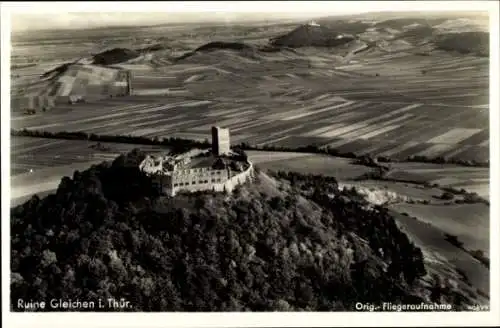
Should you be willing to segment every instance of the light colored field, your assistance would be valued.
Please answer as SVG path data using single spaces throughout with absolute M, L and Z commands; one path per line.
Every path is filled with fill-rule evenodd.
M 321 109 L 313 111 L 301 113 L 296 115 L 288 116 L 282 119 L 286 121 L 299 119 L 321 113 L 340 108 L 352 105 L 355 102 L 348 102 L 344 103 Z
M 111 122 L 103 124 L 97 125 L 91 125 L 93 126 L 88 128 L 82 129 L 84 130 L 80 129 L 77 131 L 89 131 L 100 130 L 107 127 L 119 126 L 124 124 L 128 124 L 133 127 L 141 126 L 141 124 L 140 123 L 130 124 L 139 121 L 141 121 L 145 119 L 144 117 L 137 117 L 135 118 L 127 118 L 119 120 L 114 120 Z M 152 118 L 160 117 L 163 115 L 161 114 L 151 114 L 147 117 Z
M 167 118 L 160 119 L 156 120 L 156 123 L 162 123 L 170 122 L 176 120 L 182 119 L 186 117 L 186 115 L 180 114 L 181 115 L 177 115 Z M 150 125 L 150 122 L 141 122 L 143 123 L 138 123 L 132 124 L 129 126 L 134 127 L 140 127 Z M 161 129 L 162 128 L 173 127 L 177 125 L 177 123 L 175 124 L 168 124 L 162 125 Z M 160 117 L 164 117 L 161 115 L 160 113 Z M 152 115 L 150 116 L 154 116 L 156 115 Z
M 489 140 L 487 140 L 483 142 L 479 145 L 485 147 L 489 147 Z
M 43 151 L 44 148 L 53 148 L 53 147 L 64 143 L 64 141 L 60 140 L 47 140 L 47 142 L 42 144 L 37 145 L 28 147 L 23 147 L 11 149 L 11 155 L 15 155 L 24 152 L 30 152 L 37 153 L 37 151 Z
M 162 132 L 169 128 L 167 127 L 163 127 L 159 128 L 146 128 L 142 129 L 134 130 L 130 132 L 130 135 L 135 136 L 144 136 L 161 133 Z
M 11 178 L 11 201 L 20 198 L 27 197 L 34 194 L 51 190 L 57 189 L 58 186 L 62 177 L 67 176 L 72 176 L 75 170 L 84 170 L 90 167 L 90 166 L 101 162 L 101 160 L 97 161 L 93 161 L 80 163 L 74 163 L 69 165 L 54 167 L 53 168 L 49 167 L 35 171 L 32 173 L 25 173 Z
M 400 212 L 405 212 L 421 221 L 432 225 L 444 232 L 458 237 L 459 241 L 464 242 L 464 248 L 471 250 L 483 250 L 488 257 L 490 247 L 489 236 L 489 207 L 483 204 L 437 205 L 407 204 L 396 204 L 390 206 L 394 209 Z
M 311 155 L 306 153 L 282 152 L 258 151 L 247 151 L 247 155 L 252 162 L 256 164 L 260 164 L 274 161 L 278 161 L 306 157 Z
M 133 93 L 134 95 L 143 96 L 152 96 L 150 95 L 166 96 L 172 94 L 178 94 L 180 93 L 187 94 L 190 92 L 187 90 L 172 90 L 168 88 L 163 88 L 161 89 L 150 89 L 134 90 Z
M 367 124 L 359 123 L 358 124 L 354 123 L 356 124 L 346 125 L 344 124 L 343 126 L 333 130 L 327 132 L 320 135 L 321 137 L 330 138 L 342 135 L 342 134 L 350 132 L 355 130 L 364 128 Z
M 333 124 L 328 126 L 327 126 L 316 129 L 306 133 L 305 136 L 321 136 L 324 134 L 329 132 L 330 131 L 334 131 L 338 128 L 344 126 L 341 124 Z
M 442 143 L 455 144 L 468 138 L 477 133 L 481 131 L 481 129 L 469 129 L 459 128 L 455 128 L 439 136 L 433 138 L 428 141 L 430 143 Z
M 347 140 L 360 138 L 365 139 L 369 139 L 363 135 L 368 135 L 373 132 L 381 129 L 391 125 L 391 124 L 399 121 L 403 121 L 413 116 L 414 115 L 408 114 L 388 121 L 386 120 L 376 121 L 376 124 L 368 124 L 375 122 L 372 118 L 361 122 L 361 124 L 365 124 L 367 126 L 362 129 L 353 131 L 345 134 L 342 134 L 341 137 Z
M 237 117 L 235 118 L 223 119 L 224 117 L 223 115 L 221 118 L 217 118 L 215 119 L 213 124 L 208 124 L 200 126 L 199 126 L 195 129 L 198 131 L 208 131 L 212 126 L 216 125 L 225 127 L 229 125 L 236 124 L 240 124 L 245 123 L 250 121 L 249 119 L 241 120 L 243 119 Z
M 427 263 L 431 267 L 440 270 L 444 268 L 451 269 L 457 268 L 464 272 L 473 287 L 481 290 L 487 294 L 489 294 L 490 271 L 470 255 L 454 246 L 444 239 L 443 231 L 432 225 L 406 216 L 401 215 L 398 211 L 391 212 L 395 217 L 398 224 L 401 228 L 417 246 L 421 248 Z
M 431 158 L 436 157 L 445 152 L 453 148 L 453 145 L 445 144 L 436 144 L 420 152 L 416 153 L 416 155 L 421 156 L 427 156 Z
M 363 139 L 369 139 L 396 129 L 400 127 L 402 125 L 390 125 L 379 129 L 366 134 L 361 136 L 360 138 Z
M 350 164 L 350 160 L 342 158 L 334 158 L 334 157 L 311 154 L 299 154 L 294 157 L 284 157 L 283 153 L 271 152 L 258 152 L 257 154 L 253 152 L 248 152 L 249 159 L 255 162 L 258 167 L 262 169 L 267 169 L 277 171 L 294 171 L 306 174 L 321 174 L 333 176 L 340 180 L 347 180 L 355 178 L 371 170 L 364 166 Z M 258 155 L 260 157 L 254 157 Z
M 442 165 L 419 163 L 392 163 L 393 171 L 388 174 L 388 178 L 399 180 L 419 182 L 420 183 L 426 182 L 432 184 L 437 184 L 443 187 L 452 187 L 458 189 L 464 189 L 470 192 L 477 192 L 483 198 L 489 200 L 489 172 L 488 168 L 463 167 L 451 165 Z
M 184 81 L 184 83 L 188 83 L 193 82 L 202 78 L 204 76 L 200 74 L 196 74 L 194 75 L 193 75 L 188 78 Z

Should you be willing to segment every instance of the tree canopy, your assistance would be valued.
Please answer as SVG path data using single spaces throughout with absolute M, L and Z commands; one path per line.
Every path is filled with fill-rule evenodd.
M 111 163 L 104 163 L 62 179 L 57 192 L 42 199 L 35 196 L 27 202 L 12 209 L 11 216 L 11 302 L 15 305 L 17 299 L 49 300 L 54 298 L 90 300 L 113 298 L 131 301 L 130 311 L 320 311 L 353 310 L 355 302 L 419 303 L 427 298 L 415 288 L 419 278 L 426 274 L 422 253 L 397 226 L 383 207 L 368 209 L 347 192 L 339 192 L 334 178 L 286 173 L 277 173 L 274 179 L 262 179 L 239 187 L 231 194 L 207 192 L 180 195 L 175 198 L 161 197 L 150 179 L 136 168 L 145 155 L 135 149 L 131 154 L 120 156 Z M 271 180 L 290 187 L 284 188 L 273 187 Z

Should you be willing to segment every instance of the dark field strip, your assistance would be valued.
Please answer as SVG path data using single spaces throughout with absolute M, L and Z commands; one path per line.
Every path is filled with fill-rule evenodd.
M 26 168 L 11 168 L 11 176 L 17 175 L 21 174 L 26 173 L 30 170 Z
M 25 152 L 36 152 L 43 151 L 47 148 L 62 144 L 65 140 L 61 140 L 51 139 L 46 142 L 29 146 L 21 147 L 17 147 L 13 149 L 11 149 L 11 155 L 16 155 Z
M 59 158 L 44 156 L 38 156 L 32 160 L 18 160 L 14 159 L 13 163 L 23 164 L 27 166 L 31 166 L 33 165 L 37 167 L 56 166 L 61 166 L 70 164 L 75 163 L 82 163 L 87 162 L 93 160 L 100 160 L 104 161 L 109 159 L 107 158 L 87 156 L 80 156 L 78 157 L 65 155 Z
M 47 145 L 43 152 L 49 156 L 65 155 L 74 154 L 75 156 L 82 155 L 82 152 L 97 153 L 107 153 L 107 151 L 91 149 L 89 146 L 98 144 L 94 141 L 54 139 L 34 137 L 24 137 L 12 136 L 11 140 L 30 140 L 29 142 L 40 146 Z M 136 146 L 130 144 L 118 143 L 100 142 L 103 147 L 110 148 L 109 152 L 128 152 Z M 26 151 L 21 147 L 17 156 L 11 156 L 21 158 L 26 155 L 28 156 L 24 158 L 30 158 L 30 156 L 38 156 L 41 152 L 36 152 Z M 147 150 L 155 151 L 159 149 L 167 149 L 167 147 L 146 145 L 141 145 L 140 147 Z M 55 141 L 61 141 L 56 145 L 51 145 Z
M 367 121 L 370 125 L 382 123 L 386 122 L 390 120 L 395 119 L 403 115 L 411 113 L 412 110 L 408 111 L 401 112 L 402 109 L 409 105 L 395 104 L 383 104 L 385 103 L 373 104 L 371 103 L 367 105 L 356 109 L 357 115 L 351 117 L 346 120 L 333 120 L 333 122 L 338 122 L 350 124 L 357 123 L 362 123 Z
M 457 127 L 479 129 L 489 129 L 489 112 L 483 113 L 480 112 L 479 109 L 472 109 L 472 108 L 468 111 L 464 112 L 461 116 L 455 117 L 451 119 L 447 122 L 450 127 Z
M 463 152 L 467 152 L 467 150 L 472 148 L 472 146 L 466 145 L 456 145 L 458 146 L 454 149 L 451 149 L 442 153 L 441 156 L 448 159 L 452 158 L 456 158 L 456 155 L 461 153 Z
M 365 116 L 373 117 L 373 115 L 369 115 L 362 111 L 357 111 L 365 106 L 369 105 L 365 103 L 356 103 L 349 106 L 343 107 L 335 110 L 335 112 L 331 111 L 321 113 L 321 117 L 315 119 L 318 121 L 322 121 L 324 127 L 330 126 L 334 124 L 338 124 L 342 123 L 349 124 L 354 120 L 358 121 L 358 118 Z M 301 121 L 308 124 L 307 120 L 313 116 L 309 116 Z
M 366 148 L 370 147 L 372 144 L 369 140 L 357 139 L 354 140 L 335 148 L 337 149 L 341 152 L 352 152 L 356 154 L 363 153 L 364 153 Z
M 473 146 L 462 152 L 460 152 L 450 158 L 453 158 L 458 159 L 462 158 L 466 158 L 471 160 L 482 161 L 489 158 L 489 150 L 487 147 Z
M 47 142 L 46 139 L 37 138 L 25 137 L 11 137 L 10 144 L 11 142 L 11 150 L 20 149 L 22 149 L 28 147 L 38 146 L 43 144 Z
M 152 90 L 159 89 L 171 88 L 182 87 L 183 85 L 183 81 L 179 81 L 170 79 L 155 79 L 155 81 L 133 81 L 133 90 L 143 90 L 154 89 Z
M 424 143 L 435 137 L 445 133 L 450 130 L 449 126 L 438 124 L 432 124 L 436 121 L 431 121 L 427 119 L 423 119 L 419 121 L 414 121 L 412 125 L 406 125 L 408 133 L 401 133 L 397 140 L 401 142 L 411 141 Z
M 376 149 L 372 151 L 373 153 L 380 154 L 386 151 L 392 150 L 393 149 L 398 146 L 399 146 L 399 143 L 396 142 L 391 140 L 392 139 L 387 139 L 380 143 L 377 141 L 378 146 L 377 147 Z
M 416 154 L 429 148 L 429 145 L 425 143 L 421 143 L 412 147 L 410 147 L 404 150 L 393 155 L 393 157 L 400 159 L 404 159 L 408 158 L 408 157 Z
M 409 133 L 411 125 L 405 124 L 407 125 L 403 125 L 398 128 L 388 132 L 388 133 L 384 135 L 384 139 L 386 140 L 390 140 L 396 143 L 401 144 L 405 143 L 407 141 L 412 141 L 412 137 L 405 137 L 405 134 Z M 419 122 L 426 122 L 427 118 L 417 118 L 416 120 L 412 121 L 414 125 L 419 125 Z M 380 139 L 374 138 L 374 140 L 378 140 Z
M 464 140 L 460 141 L 459 144 L 464 145 L 477 145 L 482 143 L 490 138 L 489 133 L 489 129 L 485 129 L 481 131 Z
M 276 142 L 276 145 L 282 147 L 300 147 L 304 146 L 311 145 L 321 146 L 330 141 L 329 140 L 328 138 L 315 137 L 297 136 L 293 135 L 288 138 L 282 141 Z
M 465 94 L 474 93 L 484 93 L 485 89 L 488 89 L 483 86 L 454 86 L 449 86 L 437 88 L 433 89 L 428 87 L 427 90 L 421 90 L 426 87 L 411 89 L 413 88 L 399 88 L 395 91 L 401 92 L 409 96 L 417 98 L 422 98 L 424 99 L 428 97 L 441 97 L 460 96 Z
M 419 116 L 417 120 L 412 123 L 412 126 L 408 126 L 408 131 L 397 136 L 394 134 L 398 141 L 408 140 L 425 142 L 430 139 L 444 133 L 452 128 L 454 126 L 446 124 L 453 115 L 460 115 L 464 112 L 454 113 L 453 108 L 430 106 L 423 106 L 414 110 L 419 110 Z M 432 113 L 436 116 L 446 118 L 445 120 L 436 120 L 430 115 L 425 115 Z M 439 116 L 435 114 L 439 112 Z

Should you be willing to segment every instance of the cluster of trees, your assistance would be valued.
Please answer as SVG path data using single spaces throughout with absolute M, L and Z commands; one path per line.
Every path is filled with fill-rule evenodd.
M 207 52 L 219 50 L 223 50 L 248 51 L 252 52 L 252 51 L 256 50 L 251 46 L 241 42 L 233 42 L 217 41 L 213 41 L 215 42 L 210 42 L 203 45 L 197 48 L 193 51 L 182 55 L 175 60 L 180 60 L 185 59 L 199 52 Z
M 408 284 L 412 285 L 416 279 L 426 274 L 421 250 L 412 243 L 404 232 L 399 229 L 394 219 L 384 207 L 378 206 L 372 209 L 367 209 L 362 201 L 351 201 L 358 198 L 355 189 L 347 190 L 338 190 L 335 181 L 326 181 L 325 177 L 314 175 L 304 175 L 293 172 L 277 172 L 275 176 L 291 181 L 292 185 L 309 191 L 310 199 L 329 211 L 335 219 L 330 223 L 341 231 L 348 231 L 368 241 L 369 246 L 373 252 L 390 263 L 388 273 L 390 277 L 403 277 Z M 325 187 L 329 188 L 325 194 Z M 330 195 L 333 190 L 334 194 Z
M 93 64 L 98 65 L 111 65 L 121 63 L 138 57 L 140 53 L 134 50 L 125 48 L 115 48 L 93 55 Z
M 125 135 L 99 135 L 82 132 L 52 132 L 22 129 L 24 130 L 11 130 L 11 136 L 18 136 L 41 137 L 58 139 L 87 140 L 105 142 L 109 142 L 124 143 L 142 145 L 159 145 L 171 147 L 176 152 L 183 152 L 193 148 L 205 148 L 211 145 L 208 139 L 200 141 L 178 138 L 167 138 L 149 137 Z M 272 146 L 268 145 L 258 146 L 243 142 L 232 147 L 244 150 L 258 150 L 288 152 L 298 152 L 322 154 L 339 157 L 350 158 L 358 160 L 360 164 L 366 162 L 370 167 L 374 163 L 386 163 L 399 161 L 396 159 L 385 156 L 372 157 L 365 154 L 357 155 L 352 152 L 342 152 L 337 149 L 330 147 L 321 147 L 317 145 L 312 145 L 293 147 Z M 439 164 L 454 164 L 466 166 L 483 167 L 489 167 L 489 160 L 482 162 L 450 158 L 446 159 L 442 157 L 430 158 L 423 156 L 410 156 L 405 160 L 416 162 L 425 162 Z
M 283 190 L 278 193 L 267 193 L 262 181 L 238 188 L 230 195 L 210 192 L 181 195 L 175 198 L 162 198 L 150 178 L 135 168 L 146 155 L 136 150 L 108 164 L 104 163 L 62 179 L 56 193 L 42 199 L 35 196 L 29 201 L 11 210 L 11 300 L 14 307 L 17 299 L 47 300 L 53 298 L 76 299 L 92 301 L 101 298 L 124 298 L 132 303 L 131 311 L 233 311 L 354 310 L 354 302 L 374 302 L 385 301 L 411 303 L 424 301 L 413 286 L 425 272 L 420 249 L 412 244 L 383 208 L 367 209 L 351 197 L 352 191 L 339 192 L 334 178 L 278 173 L 279 178 L 293 183 L 295 192 Z M 310 212 L 313 204 L 321 209 Z
M 458 52 L 462 54 L 467 54 L 471 53 L 480 56 L 485 57 L 489 57 L 489 33 L 477 31 L 478 32 L 471 32 L 451 33 L 445 34 L 437 38 L 435 42 L 438 49 L 449 51 L 454 51 Z
M 355 39 L 352 35 L 345 35 L 338 33 L 329 27 L 321 25 L 317 26 L 302 25 L 288 33 L 274 38 L 270 40 L 271 45 L 276 46 L 283 46 L 292 48 L 309 47 L 307 46 L 318 47 L 334 47 L 343 45 Z
M 445 158 L 440 156 L 436 157 L 429 157 L 417 155 L 407 157 L 407 161 L 412 162 L 420 162 L 438 164 L 453 164 L 471 167 L 489 167 L 489 160 L 484 161 L 486 162 L 481 162 L 473 160 L 466 160 L 454 158 Z
M 441 199 L 448 200 L 453 200 L 457 196 L 461 196 L 463 198 L 455 199 L 455 203 L 460 204 L 470 204 L 481 203 L 489 206 L 489 201 L 485 199 L 480 196 L 475 192 L 469 192 L 464 189 L 458 189 L 451 187 L 443 187 L 443 194 L 441 195 Z

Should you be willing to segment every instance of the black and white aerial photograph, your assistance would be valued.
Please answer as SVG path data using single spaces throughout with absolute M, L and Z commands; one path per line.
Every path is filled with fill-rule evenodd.
M 495 325 L 498 303 L 498 212 L 490 215 L 494 188 L 490 183 L 490 157 L 497 142 L 498 122 L 490 126 L 490 117 L 499 103 L 491 103 L 493 63 L 498 75 L 498 38 L 498 4 L 494 1 L 457 2 L 456 8 L 445 1 L 371 2 L 227 2 L 102 3 L 96 2 L 28 4 L 2 3 L 2 253 L 6 255 L 3 311 L 12 316 L 29 316 L 22 312 L 92 312 L 100 318 L 107 313 L 139 312 L 178 313 L 280 313 L 285 323 L 287 313 L 303 315 L 332 312 L 330 326 L 336 325 L 334 313 L 348 312 L 359 319 L 365 313 L 414 313 L 399 326 L 437 312 L 458 324 L 475 311 L 476 324 Z M 71 324 L 90 326 L 76 314 Z M 304 327 L 308 319 L 296 319 Z

